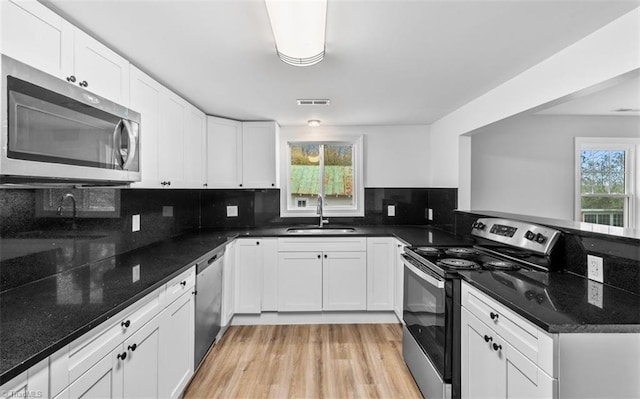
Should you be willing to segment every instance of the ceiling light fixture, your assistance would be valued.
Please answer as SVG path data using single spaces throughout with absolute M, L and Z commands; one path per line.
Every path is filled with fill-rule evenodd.
M 296 66 L 308 66 L 316 64 L 324 58 L 325 52 L 325 36 L 327 0 L 265 0 L 267 10 L 276 44 L 276 51 L 280 59 L 285 63 Z
M 320 126 L 320 120 L 309 120 L 308 122 L 308 126 L 312 127 L 316 127 Z

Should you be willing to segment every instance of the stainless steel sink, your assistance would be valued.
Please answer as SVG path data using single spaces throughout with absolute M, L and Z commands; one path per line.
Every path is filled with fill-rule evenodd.
M 287 234 L 313 235 L 328 235 L 343 234 L 354 233 L 356 230 L 352 227 L 322 227 L 324 228 L 316 227 L 297 227 L 287 229 Z

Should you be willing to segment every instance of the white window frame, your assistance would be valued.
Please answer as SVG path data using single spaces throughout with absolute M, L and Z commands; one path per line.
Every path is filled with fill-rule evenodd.
M 353 184 L 354 206 L 329 206 L 325 205 L 323 209 L 323 216 L 328 217 L 364 217 L 364 164 L 363 135 L 357 136 L 332 136 L 331 139 L 324 140 L 316 138 L 310 139 L 291 139 L 286 142 L 285 156 L 283 164 L 285 172 L 285 177 L 281 182 L 281 217 L 317 217 L 316 202 L 313 201 L 307 204 L 307 208 L 301 209 L 290 207 L 289 200 L 291 196 L 289 191 L 291 174 L 291 144 L 303 143 L 306 144 L 348 144 L 353 146 L 353 165 L 354 169 L 353 176 Z M 324 170 L 320 175 L 324 176 Z
M 640 187 L 640 173 L 638 173 L 638 154 L 640 150 L 640 139 L 631 138 L 585 137 L 575 137 L 575 168 L 574 205 L 574 220 L 582 222 L 581 217 L 582 196 L 581 189 L 581 156 L 583 150 L 614 150 L 625 151 L 625 194 L 620 194 L 602 195 L 626 199 L 625 204 L 626 217 L 624 221 L 624 227 L 629 229 L 640 228 L 640 194 L 637 188 Z

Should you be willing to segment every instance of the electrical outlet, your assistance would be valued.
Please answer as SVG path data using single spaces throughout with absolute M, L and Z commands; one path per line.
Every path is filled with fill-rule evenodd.
M 428 220 L 433 220 L 433 209 L 429 208 L 428 209 Z
M 587 275 L 589 279 L 602 283 L 603 283 L 603 258 L 591 255 L 587 255 Z
M 603 307 L 603 284 L 593 281 L 588 281 L 588 303 L 594 306 L 596 306 L 602 309 Z
M 132 267 L 132 282 L 134 283 L 140 280 L 140 264 L 138 264 Z
M 162 216 L 165 217 L 173 217 L 173 206 L 163 206 L 162 209 Z
M 394 216 L 395 216 L 395 205 L 388 205 L 387 208 L 387 216 L 391 217 Z
M 132 216 L 132 232 L 136 232 L 140 230 L 140 215 L 138 214 Z
M 428 241 L 429 243 L 433 243 L 433 234 L 432 232 L 428 232 Z
M 236 206 L 228 206 L 226 207 L 227 211 L 227 217 L 237 217 L 238 215 L 238 207 Z

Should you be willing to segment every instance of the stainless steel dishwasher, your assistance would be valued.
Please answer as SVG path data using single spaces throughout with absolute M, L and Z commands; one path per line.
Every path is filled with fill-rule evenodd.
M 195 362 L 194 371 L 198 367 L 215 341 L 221 327 L 222 283 L 222 276 L 224 252 L 224 247 L 210 252 L 203 261 L 197 263 L 196 270 L 195 322 Z

